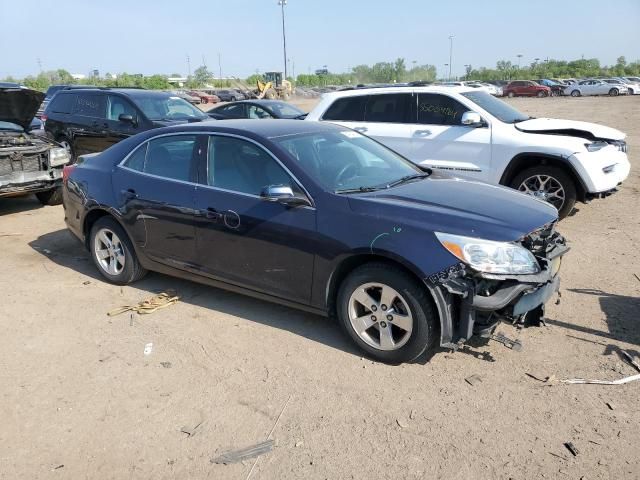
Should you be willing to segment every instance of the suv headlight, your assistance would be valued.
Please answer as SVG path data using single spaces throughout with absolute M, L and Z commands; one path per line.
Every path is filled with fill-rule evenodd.
M 534 274 L 540 271 L 539 264 L 531 252 L 518 244 L 506 242 L 500 242 L 436 232 L 434 233 L 440 242 L 449 252 L 474 269 L 481 272 L 499 274 Z
M 70 160 L 70 156 L 65 148 L 53 148 L 49 150 L 49 165 L 52 167 L 68 164 Z

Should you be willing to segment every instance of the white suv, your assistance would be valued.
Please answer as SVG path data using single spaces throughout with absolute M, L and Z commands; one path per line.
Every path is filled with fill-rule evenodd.
M 586 201 L 613 193 L 630 172 L 624 132 L 592 123 L 542 118 L 534 119 L 518 111 L 506 103 L 480 90 L 466 87 L 399 87 L 356 89 L 327 93 L 306 117 L 308 121 L 330 121 L 348 127 L 372 137 L 416 163 L 430 168 L 449 171 L 454 175 L 512 187 L 552 203 L 563 218 L 571 212 L 576 201 Z

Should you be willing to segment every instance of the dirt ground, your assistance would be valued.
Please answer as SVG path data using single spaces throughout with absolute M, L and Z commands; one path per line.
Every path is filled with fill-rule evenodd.
M 525 349 L 519 353 L 494 342 L 453 353 L 441 351 L 429 361 L 390 367 L 363 358 L 331 320 L 154 273 L 135 285 L 122 288 L 103 282 L 83 248 L 65 230 L 62 207 L 41 207 L 34 198 L 0 199 L 0 288 L 4 295 L 0 310 L 0 479 L 154 479 L 177 478 L 246 479 L 254 461 L 224 466 L 209 461 L 228 449 L 244 448 L 273 437 L 275 449 L 260 458 L 250 476 L 256 479 L 528 479 L 539 478 L 640 479 L 639 382 L 618 386 L 546 384 L 531 377 L 617 379 L 635 372 L 620 356 L 621 348 L 640 356 L 640 254 L 640 98 L 614 98 L 576 98 L 516 99 L 510 102 L 528 114 L 599 122 L 628 132 L 633 173 L 617 195 L 585 205 L 559 226 L 573 247 L 562 267 L 562 303 L 548 306 L 546 327 L 521 330 L 504 325 L 498 330 L 522 340 Z M 137 302 L 169 287 L 178 291 L 181 302 L 147 316 L 106 316 L 109 309 Z M 575 456 L 563 445 L 571 441 L 580 452 Z M 464 379 L 477 374 L 482 382 L 471 385 Z M 150 355 L 143 354 L 147 343 L 153 343 Z M 180 432 L 197 426 L 192 435 Z

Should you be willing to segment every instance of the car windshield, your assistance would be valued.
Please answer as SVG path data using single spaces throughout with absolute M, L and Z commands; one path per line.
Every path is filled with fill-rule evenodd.
M 1 121 L 0 122 L 0 130 L 23 131 L 23 129 L 21 126 L 11 122 Z
M 317 180 L 329 190 L 338 193 L 355 193 L 390 188 L 401 183 L 417 180 L 428 175 L 406 159 L 371 139 L 351 130 L 296 135 L 271 139 L 287 150 L 296 159 L 307 174 Z
M 506 103 L 483 91 L 473 91 L 471 92 L 462 93 L 462 95 L 489 113 L 503 122 L 508 123 L 516 123 L 522 121 L 527 120 L 531 117 L 517 110 Z
M 282 102 L 273 102 L 268 105 L 268 109 L 269 108 L 281 118 L 295 118 L 305 114 L 303 111 L 289 104 Z
M 194 119 L 203 120 L 209 118 L 206 114 L 183 99 L 175 96 L 148 95 L 135 97 L 134 101 L 147 117 L 151 120 L 185 120 Z

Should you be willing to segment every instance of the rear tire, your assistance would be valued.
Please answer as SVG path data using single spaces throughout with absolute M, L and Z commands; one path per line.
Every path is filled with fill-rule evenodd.
M 544 91 L 540 91 L 537 93 L 537 97 L 540 98 L 547 96 L 545 92 Z
M 63 199 L 62 194 L 62 187 L 56 187 L 46 191 L 38 192 L 35 194 L 37 198 L 43 205 L 47 205 L 51 206 L 58 205 L 62 204 Z
M 71 142 L 67 137 L 63 136 L 62 136 L 57 139 L 57 141 L 68 153 L 70 157 L 71 161 L 71 163 L 75 163 L 76 161 L 75 154 L 72 143 Z
M 530 195 L 552 204 L 558 211 L 559 218 L 562 219 L 569 215 L 574 208 L 577 198 L 577 193 L 575 184 L 572 178 L 563 169 L 556 167 L 544 165 L 539 165 L 523 170 L 514 177 L 510 184 L 511 187 L 522 192 Z M 562 195 L 562 204 L 554 203 L 555 195 Z M 545 193 L 549 199 L 542 197 Z M 543 181 L 545 185 L 540 185 Z M 557 189 L 561 187 L 561 192 Z
M 91 229 L 89 246 L 92 258 L 98 270 L 109 282 L 119 285 L 125 285 L 136 281 L 144 277 L 147 272 L 140 264 L 128 235 L 118 222 L 108 215 L 97 220 Z
M 437 317 L 431 301 L 425 289 L 420 286 L 416 280 L 400 269 L 383 263 L 369 263 L 359 267 L 349 274 L 340 287 L 337 300 L 337 310 L 339 322 L 346 333 L 358 347 L 377 360 L 387 363 L 395 364 L 412 361 L 426 351 L 433 348 L 436 340 L 436 325 Z M 389 305 L 385 305 L 385 298 Z

